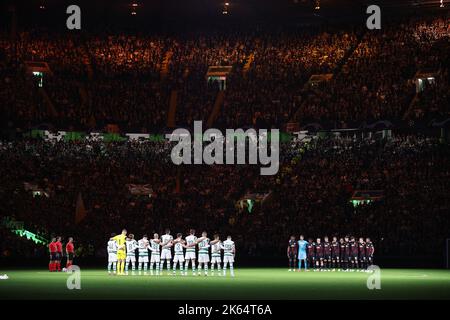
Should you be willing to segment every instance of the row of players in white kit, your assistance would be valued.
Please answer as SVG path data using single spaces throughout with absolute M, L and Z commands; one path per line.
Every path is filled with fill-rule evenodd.
M 128 274 L 129 265 L 131 264 L 132 275 L 136 272 L 136 248 L 138 251 L 138 273 L 147 275 L 149 270 L 151 275 L 159 275 L 163 273 L 164 261 L 166 261 L 168 274 L 176 274 L 178 264 L 181 275 L 187 275 L 189 264 L 190 261 L 193 275 L 201 275 L 203 266 L 204 275 L 208 276 L 208 264 L 211 263 L 211 274 L 214 275 L 215 267 L 217 266 L 218 275 L 226 276 L 227 265 L 229 267 L 231 276 L 234 277 L 234 258 L 236 250 L 235 245 L 229 235 L 225 241 L 221 241 L 219 235 L 214 235 L 214 240 L 210 240 L 207 236 L 207 232 L 203 232 L 200 238 L 195 237 L 195 230 L 191 229 L 189 235 L 183 240 L 181 233 L 178 233 L 175 239 L 170 234 L 170 230 L 167 229 L 165 234 L 159 240 L 159 236 L 156 232 L 149 241 L 146 235 L 138 241 L 135 240 L 133 234 L 129 234 L 126 239 L 126 249 L 125 274 Z M 108 273 L 116 273 L 118 243 L 112 237 L 108 243 Z M 196 270 L 196 248 L 198 245 L 198 270 Z M 172 246 L 174 249 L 173 266 L 171 266 L 172 256 Z M 224 251 L 222 268 L 221 250 Z M 209 249 L 211 246 L 211 260 L 209 254 Z M 151 253 L 149 261 L 149 249 Z

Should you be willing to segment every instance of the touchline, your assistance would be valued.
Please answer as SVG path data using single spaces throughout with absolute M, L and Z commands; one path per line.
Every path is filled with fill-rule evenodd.
M 194 121 L 194 140 L 187 129 L 181 128 L 176 129 L 170 134 L 166 134 L 166 138 L 173 142 L 177 142 L 171 152 L 171 158 L 173 163 L 177 165 L 184 164 L 225 164 L 229 165 L 250 164 L 259 164 L 266 167 L 260 167 L 260 175 L 275 175 L 279 169 L 279 129 L 270 129 L 270 136 L 267 129 L 261 129 L 257 131 L 254 129 L 249 129 L 245 131 L 242 129 L 225 129 L 225 137 L 219 129 L 211 128 L 203 132 L 202 121 Z M 209 143 L 204 146 L 204 141 Z

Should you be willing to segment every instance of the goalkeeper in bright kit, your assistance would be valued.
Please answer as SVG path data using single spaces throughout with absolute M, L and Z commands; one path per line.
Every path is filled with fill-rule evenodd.
M 118 235 L 112 238 L 116 242 L 118 247 L 117 252 L 117 261 L 118 259 L 117 274 L 120 275 L 124 275 L 125 264 L 126 258 L 126 240 L 127 230 L 123 229 L 121 234 Z
M 298 246 L 298 271 L 301 271 L 302 263 L 303 261 L 304 269 L 306 271 L 308 266 L 307 263 L 307 250 L 308 242 L 305 240 L 303 235 L 300 235 L 299 241 L 297 242 Z

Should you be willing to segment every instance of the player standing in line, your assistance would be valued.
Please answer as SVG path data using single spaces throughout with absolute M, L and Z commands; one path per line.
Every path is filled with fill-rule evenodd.
M 331 244 L 330 244 L 328 236 L 325 236 L 324 239 L 323 247 L 324 257 L 325 271 L 331 271 Z
M 113 274 L 115 275 L 117 271 L 117 255 L 118 245 L 116 241 L 114 240 L 115 236 L 115 234 L 113 233 L 107 244 L 108 260 L 108 273 L 109 275 Z
M 126 258 L 126 240 L 127 230 L 123 229 L 120 235 L 115 236 L 114 239 L 117 243 L 118 247 L 117 251 L 118 267 L 118 275 L 124 275 L 125 262 Z
M 148 252 L 149 243 L 147 235 L 143 235 L 143 238 L 138 241 L 138 272 L 140 276 L 143 269 L 144 271 L 144 275 L 148 275 L 147 274 L 149 263 L 149 250 Z
M 374 246 L 370 239 L 371 238 L 366 238 L 366 257 L 367 265 L 368 267 L 372 265 L 373 265 L 373 261 L 374 251 L 375 251 Z
M 50 261 L 49 262 L 49 271 L 51 272 L 56 271 L 57 252 L 56 239 L 57 238 L 52 238 L 52 239 L 48 246 L 49 250 Z
M 350 239 L 350 244 L 349 242 L 350 247 L 350 251 L 351 263 L 352 271 L 356 271 L 358 268 L 358 245 L 356 242 L 354 237 L 352 236 Z
M 319 271 L 323 271 L 323 263 L 324 259 L 323 250 L 323 246 L 320 238 L 317 238 L 314 248 L 315 250 L 316 266 Z
M 160 257 L 160 248 L 161 242 L 157 233 L 154 233 L 153 239 L 150 240 L 151 259 L 150 260 L 150 275 L 153 275 L 153 267 L 155 263 L 156 265 L 156 269 L 155 267 L 156 275 L 160 275 L 159 271 Z
M 210 242 L 211 248 L 211 273 L 214 277 L 214 267 L 217 263 L 217 267 L 218 275 L 221 276 L 221 251 L 222 243 L 218 234 L 214 234 L 214 240 Z
M 234 276 L 234 259 L 236 251 L 234 242 L 232 240 L 231 236 L 228 236 L 226 240 L 223 243 L 222 248 L 224 251 L 224 257 L 223 272 L 223 276 L 226 276 L 227 263 L 230 267 L 230 273 L 233 278 Z
M 62 243 L 61 240 L 62 240 L 60 236 L 58 236 L 56 240 L 57 240 L 55 244 L 56 244 L 56 250 L 57 248 L 56 255 L 56 271 L 60 272 L 61 270 L 61 262 L 63 255 Z
M 308 240 L 307 249 L 307 260 L 309 265 L 312 266 L 314 271 L 315 271 L 316 266 L 315 263 L 315 256 L 314 243 L 312 239 L 311 238 Z M 306 270 L 309 271 L 309 269 Z
M 347 236 L 346 235 L 343 241 L 341 238 L 341 261 L 342 267 L 345 272 L 348 272 L 349 270 L 350 248 L 349 241 L 349 237 Z
M 68 242 L 66 245 L 66 255 L 67 259 L 66 266 L 67 270 L 73 263 L 74 253 L 74 249 L 73 238 L 71 237 L 68 238 Z
M 358 247 L 358 257 L 360 272 L 364 272 L 364 271 L 366 268 L 366 255 L 365 250 L 366 252 L 366 246 L 362 237 L 359 238 Z
M 340 238 L 339 241 L 339 246 L 340 254 L 339 258 L 340 262 L 339 264 L 338 271 L 345 270 L 346 261 L 345 259 L 345 255 L 346 247 L 345 242 L 343 238 Z
M 186 249 L 185 260 L 185 273 L 189 272 L 188 271 L 189 261 L 191 261 L 192 270 L 194 277 L 196 274 L 196 265 L 195 267 L 196 261 L 196 257 L 195 246 L 197 241 L 197 237 L 195 235 L 195 231 L 194 229 L 190 229 L 189 235 L 185 238 L 187 247 Z
M 173 237 L 174 236 L 170 235 L 170 230 L 166 228 L 164 236 L 162 234 L 161 241 L 161 248 L 162 246 L 161 254 L 160 273 L 163 274 L 163 268 L 165 259 L 166 261 L 168 274 L 170 274 L 171 268 L 171 263 L 172 257 L 171 252 L 171 248 L 173 245 Z
M 183 269 L 184 261 L 185 261 L 184 256 L 183 248 L 188 248 L 186 247 L 185 242 L 182 238 L 182 234 L 178 232 L 177 237 L 173 242 L 174 244 L 174 249 L 173 270 L 173 274 L 176 275 L 176 271 L 177 263 L 179 263 L 180 267 L 180 271 L 182 276 L 186 275 L 186 274 Z
M 134 235 L 133 234 L 129 234 L 126 240 L 126 248 L 127 252 L 125 268 L 125 274 L 128 275 L 129 264 L 131 263 L 132 269 L 132 275 L 135 275 L 136 261 L 136 250 L 139 246 L 138 247 L 138 242 L 134 239 Z
M 304 236 L 302 235 L 300 235 L 298 243 L 298 270 L 300 273 L 301 269 L 302 262 L 303 260 L 305 272 L 306 270 L 307 272 L 307 248 L 308 242 L 304 240 Z
M 332 267 L 332 271 L 335 271 L 337 267 L 339 271 L 340 269 L 340 245 L 337 240 L 337 237 L 333 237 L 331 244 L 331 253 Z
M 292 235 L 288 243 L 287 251 L 287 255 L 289 263 L 289 267 L 288 272 L 295 271 L 295 270 L 297 254 L 297 244 L 295 238 L 296 237 Z
M 207 276 L 208 274 L 209 254 L 210 240 L 207 236 L 207 232 L 203 230 L 202 235 L 202 237 L 197 240 L 198 248 L 199 248 L 198 253 L 198 271 L 197 275 L 201 276 L 202 265 L 204 269 L 204 275 Z

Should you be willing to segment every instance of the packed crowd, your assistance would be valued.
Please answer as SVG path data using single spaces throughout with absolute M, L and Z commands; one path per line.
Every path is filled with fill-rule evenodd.
M 449 118 L 449 18 L 445 17 L 417 18 L 386 25 L 379 31 L 332 26 L 268 26 L 249 29 L 236 26 L 182 35 L 154 34 L 150 35 L 103 33 L 69 35 L 40 30 L 18 32 L 14 38 L 0 32 L 0 129 L 11 128 L 23 131 L 41 124 L 63 130 L 103 130 L 107 124 L 116 124 L 122 132 L 163 132 L 168 126 L 170 96 L 176 91 L 175 126 L 192 126 L 194 120 L 208 121 L 220 90 L 218 81 L 207 81 L 205 76 L 209 66 L 232 66 L 223 95 L 223 106 L 213 125 L 220 128 L 271 127 L 284 129 L 287 123 L 294 121 L 303 125 L 314 122 L 334 128 L 347 128 L 376 120 L 439 121 Z M 1 216 L 11 216 L 25 223 L 34 232 L 73 235 L 78 242 L 79 254 L 104 255 L 104 240 L 111 232 L 125 226 L 137 235 L 163 229 L 170 225 L 174 232 L 186 232 L 186 226 L 231 234 L 242 254 L 248 256 L 283 255 L 287 234 L 333 235 L 355 232 L 369 236 L 374 241 L 379 255 L 437 255 L 442 251 L 444 240 L 449 237 L 449 145 L 431 138 L 415 135 L 384 139 L 344 136 L 283 143 L 280 170 L 276 176 L 260 176 L 258 166 L 175 166 L 170 160 L 171 145 L 164 142 L 103 142 L 99 141 L 57 142 L 24 139 L 4 140 L 0 143 Z M 20 254 L 32 257 L 40 254 L 23 239 L 18 243 L 9 231 L 0 229 L 1 256 Z M 383 190 L 383 200 L 354 207 L 350 200 L 354 190 Z M 52 71 L 44 75 L 42 88 L 27 70 L 27 61 L 46 61 Z M 257 203 L 251 212 L 237 203 L 248 193 L 271 195 L 261 204 Z M 416 93 L 415 73 L 428 70 L 435 75 L 433 83 Z M 78 194 L 82 197 L 88 215 L 77 225 L 73 223 Z M 151 193 L 139 196 L 130 193 L 129 184 L 151 186 Z M 329 79 L 317 85 L 308 84 L 310 76 L 330 73 Z M 26 182 L 46 191 L 44 196 L 33 194 L 23 186 Z
M 302 104 L 297 115 L 297 120 L 306 119 L 310 121 L 330 121 L 334 127 L 346 127 L 359 124 L 366 121 L 370 123 L 380 119 L 399 120 L 405 117 L 411 118 L 409 109 L 416 92 L 415 74 L 419 71 L 431 71 L 439 74 L 436 86 L 440 88 L 440 100 L 433 100 L 428 92 L 421 93 L 426 100 L 420 108 L 420 115 L 416 119 L 435 117 L 448 118 L 449 113 L 448 86 L 448 38 L 450 34 L 448 20 L 437 19 L 430 22 L 420 20 L 400 25 L 385 26 L 381 32 L 369 32 L 362 36 L 361 40 L 351 54 L 340 72 L 334 75 L 332 79 L 318 88 L 305 90 L 306 101 Z M 447 43 L 444 47 L 441 42 Z
M 207 83 L 205 76 L 209 66 L 233 66 L 225 91 L 223 107 L 214 125 L 221 127 L 273 127 L 282 128 L 291 120 L 304 124 L 318 122 L 341 128 L 373 120 L 422 119 L 432 117 L 449 118 L 448 55 L 449 20 L 446 16 L 430 19 L 419 18 L 384 26 L 383 30 L 370 32 L 364 29 L 325 27 L 274 27 L 257 28 L 253 31 L 232 27 L 222 31 L 213 30 L 181 36 L 155 35 L 150 36 L 122 34 L 65 35 L 35 30 L 19 33 L 14 40 L 3 33 L 0 37 L 0 67 L 2 74 L 0 93 L 2 99 L 1 112 L 17 126 L 26 127 L 48 122 L 58 128 L 91 129 L 103 129 L 105 124 L 116 123 L 124 131 L 161 132 L 167 125 L 170 93 L 174 90 L 178 93 L 175 125 L 188 126 L 195 120 L 205 120 L 210 116 L 218 91 L 217 83 Z M 32 77 L 25 75 L 25 61 L 48 61 L 52 74 L 45 74 L 43 88 L 38 88 Z M 437 73 L 435 86 L 416 97 L 414 75 L 425 68 Z M 315 74 L 333 74 L 332 78 L 318 87 L 307 86 L 308 79 Z
M 73 235 L 78 241 L 78 247 L 90 248 L 92 254 L 104 255 L 104 241 L 112 230 L 118 230 L 124 225 L 135 234 L 140 235 L 163 229 L 169 225 L 174 232 L 187 232 L 186 225 L 201 230 L 206 229 L 232 235 L 243 256 L 283 255 L 286 243 L 286 234 L 318 234 L 331 236 L 356 231 L 373 239 L 379 255 L 441 255 L 450 225 L 448 214 L 450 200 L 448 193 L 450 185 L 449 145 L 434 139 L 417 136 L 396 136 L 390 140 L 362 139 L 348 137 L 313 139 L 309 143 L 301 142 L 285 143 L 282 147 L 280 172 L 274 176 L 259 176 L 259 167 L 246 165 L 176 166 L 170 161 L 171 146 L 164 142 L 48 142 L 37 140 L 24 140 L 2 143 L 0 147 L 1 174 L 3 181 L 0 191 L 1 216 L 13 216 L 33 229 L 37 226 L 56 234 Z M 350 201 L 353 191 L 360 190 L 383 190 L 383 200 L 354 207 Z M 238 201 L 248 193 L 265 193 L 271 196 L 262 204 L 256 204 L 251 212 L 238 206 Z M 81 194 L 87 214 L 78 225 L 74 223 L 77 198 Z M 131 194 L 127 184 L 144 184 L 152 188 L 148 194 L 139 196 Z M 24 182 L 33 183 L 49 195 L 37 197 L 24 188 Z M 2 246 L 12 243 L 2 239 Z

